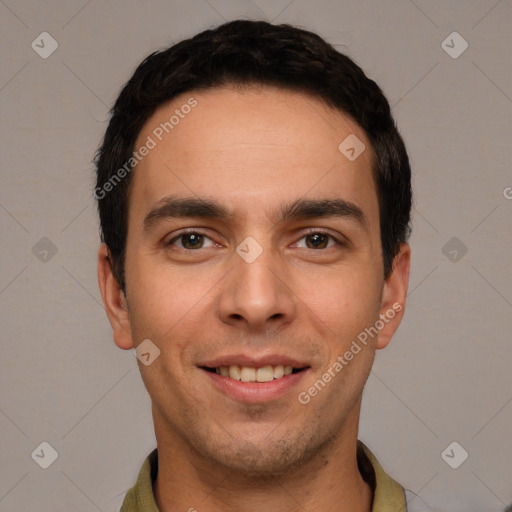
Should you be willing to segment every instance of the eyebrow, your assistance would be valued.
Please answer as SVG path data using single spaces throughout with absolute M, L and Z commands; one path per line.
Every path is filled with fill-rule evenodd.
M 220 220 L 228 220 L 234 217 L 234 213 L 220 203 L 209 199 L 188 197 L 178 198 L 171 195 L 160 200 L 156 205 L 146 216 L 143 222 L 143 230 L 147 232 L 163 221 L 174 218 L 200 218 Z M 340 198 L 328 199 L 309 199 L 299 198 L 281 207 L 273 216 L 277 224 L 290 220 L 301 220 L 330 217 L 347 218 L 357 221 L 363 228 L 368 229 L 368 220 L 362 209 L 353 203 Z

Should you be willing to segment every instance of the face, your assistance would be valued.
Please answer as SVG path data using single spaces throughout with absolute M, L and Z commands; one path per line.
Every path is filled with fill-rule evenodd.
M 227 468 L 259 474 L 276 474 L 303 462 L 347 432 L 356 430 L 361 394 L 373 361 L 375 349 L 386 345 L 401 319 L 399 312 L 349 360 L 344 356 L 364 330 L 372 326 L 398 301 L 404 304 L 408 270 L 408 249 L 404 246 L 399 257 L 405 262 L 384 283 L 377 194 L 372 173 L 373 152 L 363 130 L 352 120 L 310 96 L 267 87 L 240 91 L 228 88 L 184 94 L 156 111 L 140 132 L 135 148 L 154 146 L 136 166 L 130 191 L 126 261 L 126 299 L 114 300 L 119 291 L 112 276 L 105 269 L 102 289 L 117 345 L 128 350 L 149 338 L 161 353 L 150 365 L 138 364 L 152 402 L 157 439 L 177 440 L 190 451 Z M 349 159 L 338 147 L 348 136 L 355 137 L 366 147 L 356 159 Z M 174 115 L 172 128 L 161 128 Z M 340 356 L 346 362 L 336 371 Z

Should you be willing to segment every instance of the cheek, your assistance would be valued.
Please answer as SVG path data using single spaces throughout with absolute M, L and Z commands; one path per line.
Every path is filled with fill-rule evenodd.
M 207 276 L 185 269 L 172 269 L 168 266 L 143 255 L 133 257 L 126 262 L 127 288 L 130 306 L 132 329 L 137 335 L 137 340 L 147 338 L 164 343 L 168 338 L 180 342 L 175 334 L 179 331 L 181 339 L 185 331 L 193 326 L 197 327 L 199 323 L 204 317 L 198 314 L 212 298 L 209 292 L 213 288 L 212 276 Z
M 133 335 L 136 345 L 145 339 L 150 339 L 160 350 L 160 356 L 149 366 L 139 366 L 144 384 L 156 402 L 172 408 L 184 407 L 184 398 L 180 384 L 191 370 L 190 364 L 193 341 L 204 335 L 205 309 L 212 310 L 208 291 L 212 287 L 205 285 L 197 276 L 196 279 L 180 277 L 177 272 L 165 272 L 161 267 L 157 273 L 155 268 L 151 271 L 144 271 L 143 266 L 136 265 L 132 274 L 131 289 L 135 292 L 130 302 L 130 318 Z M 169 394 L 169 389 L 175 390 Z
M 297 285 L 298 295 L 309 311 L 310 318 L 320 326 L 330 340 L 336 339 L 335 343 L 344 345 L 355 337 L 366 327 L 373 324 L 378 318 L 380 303 L 380 287 L 375 275 L 360 270 L 338 269 L 332 272 L 319 272 L 315 274 L 303 274 L 301 278 L 295 281 Z

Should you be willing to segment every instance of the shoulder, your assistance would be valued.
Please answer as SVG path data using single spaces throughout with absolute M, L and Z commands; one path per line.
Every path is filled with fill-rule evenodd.
M 141 469 L 136 484 L 127 493 L 124 499 L 120 512 L 158 512 L 158 508 L 153 493 L 153 485 L 158 472 L 158 454 L 156 448 L 146 458 Z

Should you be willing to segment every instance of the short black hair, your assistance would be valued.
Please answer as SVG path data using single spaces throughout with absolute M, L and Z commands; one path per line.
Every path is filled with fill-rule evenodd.
M 130 80 L 125 84 L 110 112 L 111 116 L 103 141 L 94 158 L 97 174 L 95 194 L 100 218 L 101 239 L 108 247 L 114 274 L 124 292 L 125 278 L 124 266 L 127 234 L 128 202 L 134 146 L 142 127 L 158 108 L 180 94 L 191 91 L 200 91 L 228 85 L 240 86 L 261 85 L 273 86 L 309 94 L 349 116 L 365 131 L 376 157 L 373 170 L 379 203 L 380 227 L 385 280 L 391 274 L 393 263 L 402 243 L 407 241 L 410 231 L 410 214 L 412 199 L 410 164 L 404 143 L 396 127 L 388 102 L 378 85 L 366 75 L 359 66 L 315 33 L 286 24 L 275 25 L 264 21 L 234 20 L 186 39 L 164 50 L 152 53 L 138 66 Z

